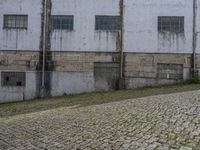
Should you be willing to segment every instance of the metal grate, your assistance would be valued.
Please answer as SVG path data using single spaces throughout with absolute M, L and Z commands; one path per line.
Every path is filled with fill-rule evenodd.
M 119 78 L 119 69 L 120 67 L 119 63 L 111 62 L 95 62 L 94 65 L 94 69 L 95 77 L 103 77 L 117 79 Z
M 95 29 L 98 30 L 120 30 L 121 23 L 120 18 L 119 16 L 96 16 L 95 19 Z
M 27 29 L 28 27 L 28 15 L 4 15 L 4 28 L 7 29 Z
M 158 78 L 163 79 L 168 79 L 179 80 L 183 79 L 183 65 L 181 64 L 165 64 L 159 63 L 158 65 L 157 63 L 157 68 Z
M 184 32 L 184 17 L 180 16 L 159 16 L 158 19 L 158 31 L 161 32 Z
M 4 86 L 25 86 L 26 78 L 26 76 L 25 72 L 1 72 L 1 85 Z
M 50 20 L 51 29 L 56 29 L 61 30 L 65 29 L 66 30 L 73 30 L 74 21 L 74 17 L 71 15 L 52 15 Z

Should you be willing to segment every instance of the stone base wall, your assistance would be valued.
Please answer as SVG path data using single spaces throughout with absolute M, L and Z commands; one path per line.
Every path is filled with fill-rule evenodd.
M 47 71 L 46 73 L 51 75 L 47 82 L 51 83 L 51 86 L 48 91 L 50 96 L 57 96 L 65 94 L 80 93 L 85 92 L 115 90 L 120 86 L 119 75 L 120 58 L 119 53 L 101 52 L 51 52 L 52 62 L 54 70 Z M 179 82 L 186 80 L 190 77 L 191 61 L 191 54 L 154 54 L 124 53 L 124 80 L 125 88 L 133 88 L 145 86 Z M 22 87 L 2 86 L 2 82 L 1 80 L 0 95 L 0 102 L 4 102 L 18 100 L 31 99 L 40 96 L 41 82 L 41 70 L 38 70 L 39 60 L 39 52 L 8 51 L 0 51 L 0 72 L 7 72 L 11 71 L 26 72 L 26 86 Z M 200 69 L 200 55 L 197 55 L 196 67 Z M 164 68 L 160 70 L 159 66 L 164 65 Z M 179 71 L 177 71 L 176 67 L 179 67 Z M 165 68 L 166 65 L 169 68 Z M 181 78 L 179 77 L 181 72 Z M 172 70 L 170 70 L 171 66 Z
M 126 53 L 125 56 L 124 72 L 126 89 L 127 88 L 132 88 L 145 86 L 161 84 L 172 83 L 181 82 L 188 79 L 190 75 L 191 61 L 191 55 L 189 54 L 142 54 Z M 183 69 L 182 74 L 182 79 L 180 78 L 159 78 L 158 73 L 159 72 L 158 68 L 158 64 L 175 65 L 182 65 Z M 173 72 L 173 74 L 176 74 L 176 69 L 173 70 L 168 72 Z
M 39 52 L 35 52 L 21 51 L 0 51 L 0 70 L 9 70 L 26 71 L 35 71 L 37 66 L 38 66 L 39 62 Z

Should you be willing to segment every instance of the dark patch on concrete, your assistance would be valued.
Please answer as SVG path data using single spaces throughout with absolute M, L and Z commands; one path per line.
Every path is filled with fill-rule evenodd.
M 54 63 L 52 59 L 51 44 L 51 36 L 52 32 L 51 31 L 51 27 L 50 29 L 48 25 L 47 43 L 47 50 L 45 51 L 46 53 L 46 57 L 45 61 L 46 59 L 45 65 L 46 63 L 45 68 L 46 72 L 45 73 L 45 86 L 47 94 L 47 96 L 50 96 L 51 94 L 51 86 L 52 72 L 54 69 Z M 52 3 L 51 0 L 48 0 L 48 4 L 47 2 L 48 8 L 48 20 L 47 24 L 49 25 L 49 21 L 51 14 Z
M 167 47 L 169 51 L 170 50 L 173 48 L 176 48 L 177 51 L 181 49 L 180 45 L 183 43 L 185 43 L 186 39 L 185 38 L 185 33 L 183 32 L 176 32 L 178 33 L 174 32 L 175 33 L 171 32 L 158 32 L 158 45 L 159 43 L 158 51 L 163 51 L 164 49 L 164 52 Z
M 191 59 L 191 73 L 194 77 L 195 76 L 199 73 L 198 72 L 196 68 L 196 44 L 197 38 L 196 27 L 196 23 L 197 9 L 198 5 L 197 7 L 197 1 L 195 0 L 193 0 L 193 34 L 192 47 L 192 51 L 193 51 Z
M 37 77 L 37 94 L 35 94 L 39 97 L 43 95 L 44 96 L 51 96 L 51 84 L 52 72 L 54 69 L 54 63 L 52 59 L 52 52 L 50 51 L 51 47 L 51 30 L 49 27 L 49 21 L 51 13 L 52 4 L 51 0 L 47 0 L 47 6 L 45 6 L 45 2 L 43 0 L 42 2 L 42 6 L 41 23 L 41 29 L 40 46 L 39 59 L 39 63 L 37 67 L 37 72 L 38 70 Z M 45 67 L 44 65 L 45 74 L 44 87 L 42 87 L 42 76 L 43 52 L 43 47 L 44 43 L 46 46 L 45 54 Z M 47 27 L 47 31 L 48 31 L 45 36 L 46 41 L 43 40 L 43 35 L 45 31 L 44 28 L 44 16 L 45 7 L 47 7 L 47 13 L 48 11 L 47 19 L 47 23 L 46 21 Z
M 98 91 L 114 90 L 118 90 L 119 88 L 119 75 L 120 63 L 116 62 L 98 62 L 94 63 L 94 69 L 95 85 L 95 89 Z
M 124 42 L 124 8 L 125 8 L 124 4 L 124 0 L 120 0 L 119 4 L 120 12 L 121 28 L 119 35 L 119 46 L 120 52 L 119 50 L 120 56 L 120 65 L 119 78 L 118 85 L 118 89 L 122 89 L 125 87 L 124 76 L 125 78 L 124 71 L 125 65 L 124 61 L 125 63 L 125 58 L 123 50 L 124 48 L 123 44 Z
M 38 64 L 36 68 L 37 73 L 36 74 L 36 83 L 37 81 L 36 86 L 37 88 L 36 93 L 36 97 L 40 97 L 41 93 L 42 79 L 42 70 L 43 54 L 43 43 L 44 45 L 43 37 L 44 29 L 43 31 L 44 27 L 44 16 L 45 4 L 44 0 L 42 0 L 41 6 L 42 4 L 41 23 L 41 30 L 40 41 L 39 50 L 40 48 L 39 56 L 39 60 Z

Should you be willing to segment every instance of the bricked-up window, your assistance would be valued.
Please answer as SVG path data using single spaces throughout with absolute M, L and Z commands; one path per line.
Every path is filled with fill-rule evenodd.
M 183 79 L 183 65 L 181 64 L 165 64 L 159 63 L 158 65 L 157 63 L 157 68 L 158 78 L 163 79 L 181 80 Z
M 51 24 L 50 22 L 51 29 L 64 30 L 73 30 L 74 22 L 74 17 L 71 15 L 52 15 L 50 20 Z
M 24 87 L 26 83 L 25 84 L 26 80 L 26 76 L 25 72 L 1 72 L 1 85 L 4 86 L 19 86 Z
M 120 18 L 120 16 L 95 16 L 95 30 L 120 30 L 121 23 Z
M 180 16 L 159 16 L 158 19 L 158 31 L 161 32 L 184 32 L 184 17 Z
M 94 72 L 95 76 L 104 77 L 110 77 L 114 79 L 118 79 L 119 77 L 119 63 L 113 62 L 95 62 L 94 65 Z
M 28 27 L 28 15 L 4 15 L 4 29 L 27 29 Z

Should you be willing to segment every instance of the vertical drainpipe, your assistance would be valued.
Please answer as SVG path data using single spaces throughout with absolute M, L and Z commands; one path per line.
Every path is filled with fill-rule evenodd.
M 43 0 L 43 10 L 42 33 L 42 42 L 41 49 L 42 53 L 40 62 L 41 66 L 40 71 L 42 72 L 41 75 L 41 87 L 40 96 L 43 97 L 50 96 L 51 92 L 51 80 L 52 72 L 54 68 L 53 62 L 52 59 L 52 53 L 50 52 L 50 48 L 51 44 L 50 43 L 50 39 L 51 31 L 49 27 L 49 19 L 50 19 L 52 3 L 51 0 Z M 47 72 L 48 70 L 48 74 Z
M 44 16 L 43 20 L 44 18 L 43 22 L 44 20 L 43 33 L 43 42 L 42 55 L 43 53 L 42 58 L 42 87 L 44 90 L 45 86 L 45 58 L 46 44 L 46 23 L 47 9 L 47 0 L 44 0 Z
M 192 76 L 194 77 L 196 74 L 196 9 L 197 7 L 196 0 L 193 0 L 193 38 L 192 47 L 193 51 L 192 58 L 192 65 L 191 63 L 192 71 Z
M 123 82 L 124 78 L 124 53 L 123 51 L 124 47 L 123 43 L 124 45 L 124 0 L 120 0 L 120 19 L 121 23 L 120 32 L 120 82 L 119 84 L 120 88 L 124 88 L 124 80 Z
M 44 18 L 43 22 L 44 20 L 43 31 L 43 39 L 42 52 L 43 56 L 42 54 L 42 88 L 44 91 L 45 87 L 45 64 L 46 60 L 44 59 L 46 59 L 46 55 L 47 41 L 47 23 L 48 25 L 47 20 L 48 8 L 46 7 L 48 7 L 47 3 L 48 5 L 47 1 L 49 0 L 44 0 Z

